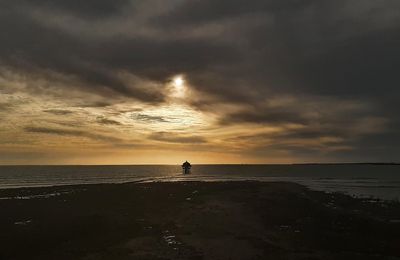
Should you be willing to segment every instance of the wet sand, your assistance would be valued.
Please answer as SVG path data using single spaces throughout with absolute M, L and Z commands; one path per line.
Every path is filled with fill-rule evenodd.
M 202 182 L 179 182 L 171 183 L 115 184 L 0 190 L 0 259 L 208 259 L 400 259 L 400 206 L 398 202 L 385 202 L 353 198 L 339 194 L 329 194 L 310 190 L 300 185 L 292 183 L 230 182 L 206 183 Z

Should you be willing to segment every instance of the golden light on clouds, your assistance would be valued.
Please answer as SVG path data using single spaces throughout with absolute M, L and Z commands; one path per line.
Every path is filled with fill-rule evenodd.
M 326 116 L 346 115 L 350 112 L 359 113 L 367 109 L 367 104 L 359 104 L 342 100 L 339 107 L 336 100 L 315 100 L 287 95 L 260 99 L 257 106 L 227 102 L 205 92 L 184 74 L 175 74 L 158 84 L 146 79 L 134 80 L 136 90 L 149 91 L 143 98 L 148 98 L 155 90 L 163 97 L 151 103 L 124 95 L 105 95 L 82 89 L 65 90 L 62 86 L 49 89 L 36 87 L 39 91 L 32 91 L 28 87 L 40 85 L 39 81 L 29 80 L 29 85 L 23 78 L 0 76 L 0 115 L 4 123 L 0 127 L 0 164 L 131 164 L 174 163 L 189 159 L 195 163 L 261 163 L 268 162 L 281 163 L 306 161 L 309 157 L 293 157 L 292 150 L 312 149 L 316 151 L 335 152 L 351 151 L 352 147 L 347 145 L 344 138 L 334 133 L 323 133 L 326 126 L 311 123 L 304 125 L 304 120 L 282 120 L 287 117 L 291 118 L 295 111 L 302 110 L 301 117 L 313 121 L 322 113 Z M 355 136 L 366 135 L 384 128 L 385 121 L 381 118 L 371 116 L 354 119 L 351 126 L 345 124 L 345 130 L 348 135 Z M 323 104 L 328 109 L 316 111 L 316 107 L 321 108 Z
M 214 100 L 212 96 L 199 91 L 197 86 L 191 85 L 188 78 L 183 75 L 175 75 L 159 86 L 165 98 L 162 102 L 147 103 L 131 98 L 105 97 L 84 91 L 78 93 L 46 91 L 35 93 L 24 88 L 15 88 L 13 84 L 6 84 L 7 88 L 0 89 L 0 114 L 5 123 L 0 128 L 0 154 L 7 155 L 0 158 L 1 164 L 48 164 L 128 164 L 175 163 L 188 158 L 195 163 L 234 163 L 292 162 L 296 159 L 286 150 L 279 147 L 289 147 L 293 149 L 300 149 L 305 146 L 315 149 L 331 151 L 348 149 L 352 148 L 344 145 L 344 139 L 331 135 L 322 135 L 316 138 L 307 138 L 309 126 L 278 121 L 274 123 L 242 122 L 241 115 L 253 111 L 251 106 L 234 104 Z M 273 111 L 283 107 L 287 110 L 299 108 L 295 99 L 281 98 L 270 98 L 263 103 L 266 107 L 257 107 L 263 111 Z M 363 134 L 362 129 L 376 129 L 384 123 L 374 117 L 353 122 L 355 127 L 349 130 L 355 135 Z M 315 106 L 321 107 L 319 103 L 309 101 L 301 102 L 304 115 L 312 115 Z M 197 103 L 205 105 L 201 109 L 192 103 Z M 358 110 L 364 107 L 353 107 L 349 110 Z M 340 114 L 350 109 L 335 111 Z M 223 118 L 229 118 L 230 122 L 225 122 Z M 343 104 L 339 108 L 349 107 Z M 275 120 L 272 116 L 267 120 Z
M 170 131 L 174 130 L 185 131 L 192 131 L 198 128 L 203 126 L 207 126 L 209 121 L 204 114 L 197 111 L 185 105 L 181 104 L 176 104 L 172 103 L 172 104 L 163 105 L 158 107 L 148 107 L 142 111 L 134 112 L 129 112 L 124 116 L 130 120 L 134 120 L 136 124 L 136 127 L 146 131 L 150 130 L 155 131 Z

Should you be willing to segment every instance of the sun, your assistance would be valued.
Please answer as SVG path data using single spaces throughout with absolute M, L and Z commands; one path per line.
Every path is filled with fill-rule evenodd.
M 182 76 L 177 76 L 172 79 L 172 96 L 177 98 L 181 98 L 185 97 L 186 92 L 185 81 Z
M 184 83 L 184 81 L 182 77 L 180 76 L 176 76 L 178 77 L 175 77 L 173 81 L 175 86 L 178 87 L 182 87 Z

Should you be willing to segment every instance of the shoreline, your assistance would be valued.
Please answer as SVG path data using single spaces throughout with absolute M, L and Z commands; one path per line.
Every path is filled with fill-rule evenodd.
M 0 197 L 27 196 L 21 199 L 0 200 L 2 211 L 0 218 L 0 259 L 162 259 L 264 259 L 269 257 L 273 259 L 364 259 L 400 258 L 398 243 L 400 239 L 400 203 L 382 201 L 375 203 L 337 193 L 330 194 L 311 190 L 299 184 L 287 182 L 260 182 L 254 181 L 238 182 L 190 182 L 166 182 L 76 185 L 0 190 Z M 34 196 L 50 192 L 56 195 L 46 197 Z
M 400 200 L 400 177 L 397 166 L 389 165 L 338 165 L 334 166 L 324 165 L 294 165 L 290 166 L 268 165 L 240 165 L 234 166 L 224 165 L 197 165 L 192 175 L 182 176 L 180 166 L 154 166 L 72 166 L 68 167 L 58 166 L 20 167 L 0 167 L 0 189 L 5 189 L 61 186 L 68 185 L 110 183 L 120 183 L 149 181 L 233 181 L 256 180 L 269 182 L 288 181 L 299 183 L 316 190 L 321 190 L 329 192 L 342 192 L 349 195 L 364 198 L 377 198 L 385 200 Z
M 197 183 L 195 182 L 204 183 L 219 183 L 242 182 L 269 183 L 291 183 L 302 186 L 313 191 L 322 192 L 328 194 L 341 194 L 350 197 L 354 199 L 383 201 L 387 202 L 400 203 L 399 197 L 393 198 L 385 198 L 381 196 L 375 196 L 371 195 L 369 196 L 361 194 L 349 194 L 344 191 L 340 191 L 332 189 L 327 190 L 323 189 L 319 189 L 306 184 L 306 181 L 301 182 L 297 181 L 281 180 L 285 178 L 279 177 L 270 177 L 274 180 L 245 178 L 244 177 L 228 179 L 224 178 L 219 179 L 217 178 L 211 178 L 202 180 L 196 179 L 180 179 L 181 175 L 178 175 L 173 177 L 170 176 L 162 177 L 145 178 L 141 180 L 121 182 L 98 182 L 88 183 L 66 184 L 43 185 L 33 186 L 5 187 L 0 187 L 0 196 L 0 200 L 5 199 L 1 196 L 2 192 L 1 191 L 19 191 L 35 189 L 68 188 L 72 188 L 82 186 L 111 185 L 125 185 L 134 184 L 157 183 L 183 183 L 188 182 Z M 289 179 L 291 177 L 286 177 Z

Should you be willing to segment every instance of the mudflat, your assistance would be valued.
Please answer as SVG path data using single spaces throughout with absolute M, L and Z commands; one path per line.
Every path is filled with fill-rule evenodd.
M 0 190 L 0 259 L 151 259 L 379 259 L 400 259 L 400 203 L 353 198 L 342 194 L 331 194 L 313 191 L 295 183 L 229 182 L 166 182 L 162 183 L 139 183 L 69 186 Z

